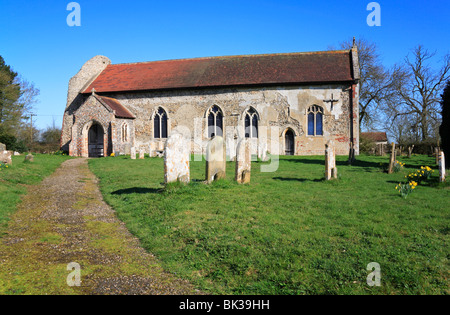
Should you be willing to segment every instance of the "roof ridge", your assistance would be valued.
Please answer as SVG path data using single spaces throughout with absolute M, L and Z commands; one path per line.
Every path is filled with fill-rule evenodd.
M 108 67 L 112 66 L 131 65 L 135 65 L 155 63 L 177 61 L 186 61 L 203 60 L 222 59 L 245 58 L 253 57 L 276 56 L 284 56 L 307 55 L 332 54 L 344 53 L 348 53 L 352 50 L 345 49 L 347 50 L 334 50 L 322 51 L 300 52 L 283 53 L 261 54 L 235 55 L 217 56 L 202 57 L 184 58 L 170 59 L 150 61 L 137 62 L 112 64 L 108 65 Z

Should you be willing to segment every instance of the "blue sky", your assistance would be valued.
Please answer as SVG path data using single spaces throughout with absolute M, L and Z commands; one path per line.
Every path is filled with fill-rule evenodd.
M 428 50 L 436 51 L 439 58 L 450 51 L 450 0 L 410 1 L 401 0 L 377 1 L 381 7 L 381 27 L 369 27 L 366 22 L 370 0 L 276 0 L 238 0 L 217 1 L 192 0 L 176 1 L 132 0 L 128 1 L 104 0 L 78 0 L 81 7 L 81 27 L 69 27 L 66 22 L 68 0 L 0 0 L 0 53 L 8 64 L 40 90 L 39 103 L 35 105 L 36 126 L 43 129 L 54 124 L 61 126 L 66 101 L 68 80 L 76 74 L 84 63 L 95 55 L 105 55 L 115 63 L 121 63 L 212 56 L 313 51 L 325 50 L 353 37 L 363 37 L 377 44 L 385 65 L 390 66 L 403 60 L 410 50 L 419 44 L 423 44 Z

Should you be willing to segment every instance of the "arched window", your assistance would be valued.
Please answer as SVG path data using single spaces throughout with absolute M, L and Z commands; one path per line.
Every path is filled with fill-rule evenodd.
M 308 110 L 308 135 L 311 136 L 322 136 L 323 134 L 323 108 L 319 106 L 316 105 L 312 105 Z
M 168 119 L 167 114 L 164 109 L 160 107 L 156 113 L 155 112 L 154 121 L 154 138 L 157 139 L 166 139 L 168 136 Z
M 128 124 L 124 123 L 122 126 L 122 142 L 128 142 Z
M 208 112 L 208 138 L 213 138 L 211 137 L 218 136 L 223 137 L 223 114 L 219 107 L 217 106 L 213 106 Z
M 258 123 L 259 117 L 257 112 L 252 108 L 251 108 L 245 112 L 245 137 L 248 138 L 258 138 Z

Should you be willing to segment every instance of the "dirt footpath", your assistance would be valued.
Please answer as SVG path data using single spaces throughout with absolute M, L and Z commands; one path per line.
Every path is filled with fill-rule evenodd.
M 175 275 L 164 272 L 156 258 L 142 249 L 137 239 L 132 236 L 121 222 L 117 219 L 114 211 L 104 202 L 98 187 L 96 178 L 88 168 L 87 159 L 74 159 L 64 162 L 58 170 L 39 185 L 31 187 L 10 222 L 7 234 L 0 241 L 0 294 L 142 294 L 167 295 L 200 294 L 195 288 L 185 281 L 177 279 Z

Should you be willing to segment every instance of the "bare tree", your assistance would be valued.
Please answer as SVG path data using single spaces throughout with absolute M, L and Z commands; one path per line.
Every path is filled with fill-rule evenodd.
M 412 117 L 416 120 L 415 124 L 419 129 L 422 142 L 431 136 L 435 136 L 435 131 L 436 127 L 440 122 L 440 96 L 446 82 L 450 77 L 450 55 L 445 56 L 443 62 L 443 66 L 437 71 L 431 68 L 430 61 L 437 53 L 431 53 L 420 44 L 412 52 L 412 58 L 407 56 L 402 67 L 405 75 L 398 79 L 395 85 L 395 90 L 398 97 L 396 104 L 391 104 L 390 109 L 393 114 L 393 120 L 400 116 L 407 116 Z
M 375 126 L 379 126 L 383 119 L 380 114 L 383 106 L 387 102 L 394 96 L 394 85 L 401 69 L 398 66 L 391 69 L 387 69 L 382 65 L 376 44 L 360 37 L 361 39 L 344 41 L 339 46 L 343 49 L 350 49 L 355 45 L 357 46 L 359 58 L 361 78 L 360 83 L 359 112 L 360 126 L 364 126 L 367 129 L 374 129 Z

